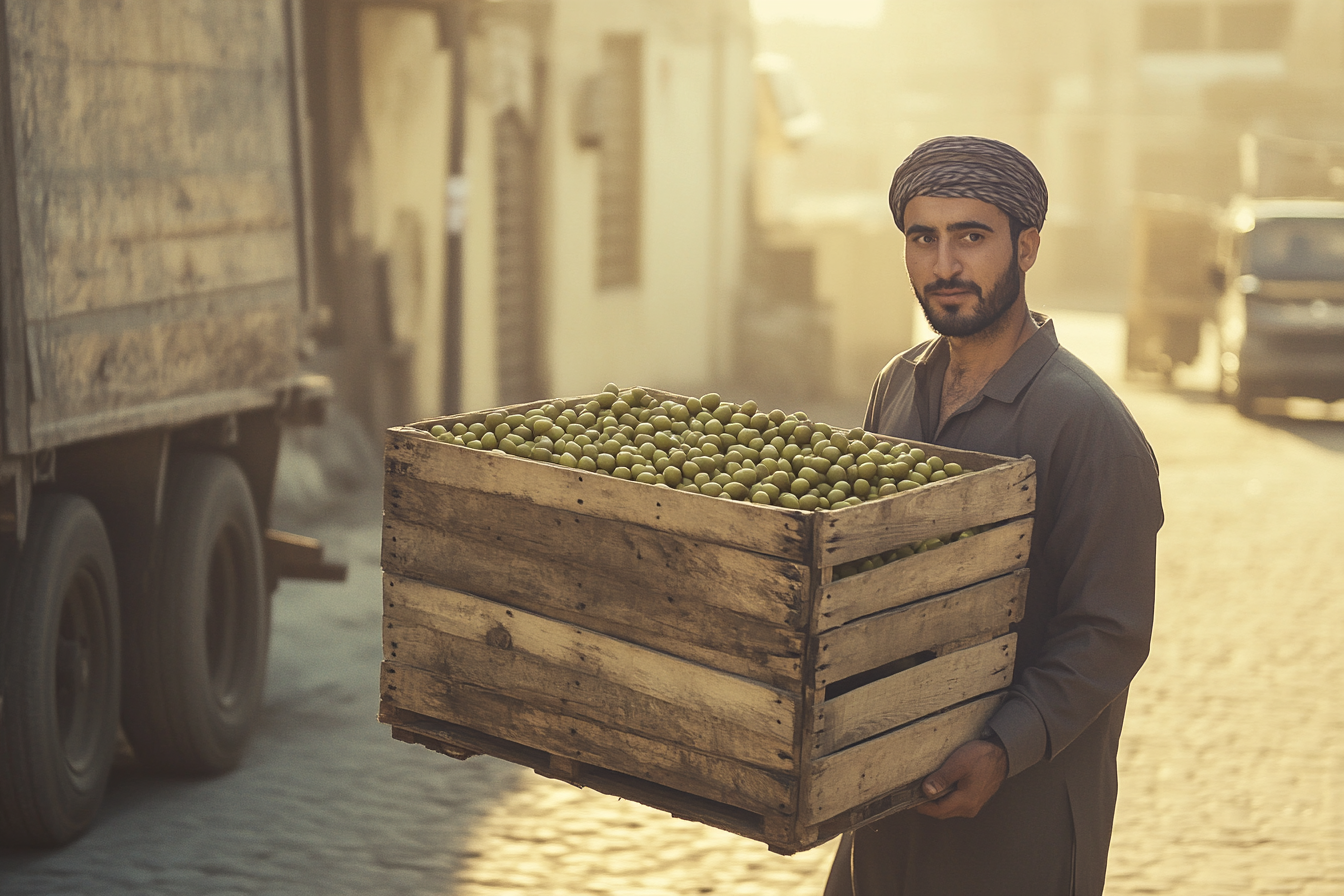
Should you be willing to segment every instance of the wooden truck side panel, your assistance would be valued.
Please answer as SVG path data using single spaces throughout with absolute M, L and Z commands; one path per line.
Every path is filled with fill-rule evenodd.
M 7 0 L 5 12 L 14 154 L 12 171 L 16 232 L 5 241 L 7 251 L 17 251 L 20 269 L 8 319 L 25 327 L 24 339 L 6 342 L 27 355 L 29 448 L 39 449 L 151 426 L 167 426 L 274 403 L 276 390 L 296 375 L 302 313 L 302 277 L 296 206 L 288 5 L 282 0 L 145 0 L 124 4 Z M 9 431 L 5 446 L 21 450 L 16 434 Z M 8 407 L 7 431 L 15 427 L 16 409 Z M 19 373 L 10 357 L 6 374 Z

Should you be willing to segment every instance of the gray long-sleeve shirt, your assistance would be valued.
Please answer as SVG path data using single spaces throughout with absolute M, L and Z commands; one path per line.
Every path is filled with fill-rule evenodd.
M 1095 373 L 1058 343 L 1052 321 L 1036 314 L 1040 327 L 974 397 L 939 427 L 941 388 L 950 356 L 946 341 L 938 338 L 895 357 L 874 383 L 865 428 L 882 434 L 1005 456 L 1033 456 L 1037 465 L 1037 502 L 1029 565 L 1031 574 L 1009 698 L 989 722 L 1009 753 L 1009 777 L 975 818 L 935 820 L 914 812 L 898 813 L 844 837 L 826 891 L 862 896 L 932 893 L 947 896 L 1010 894 L 1099 896 L 1102 891 L 1117 792 L 1116 756 L 1129 683 L 1146 658 L 1152 631 L 1157 533 L 1163 521 L 1156 461 L 1146 439 L 1120 400 Z
M 1037 462 L 1037 506 L 1029 565 L 1031 572 L 1024 620 L 1020 624 L 1016 669 L 1008 700 L 989 723 L 1008 751 L 1010 776 L 1062 751 L 1123 692 L 1147 656 L 1152 628 L 1156 534 L 1163 521 L 1155 457 L 1143 434 L 1119 398 L 1094 372 L 1059 344 L 1052 321 L 1037 314 L 1041 326 L 975 397 L 938 428 L 942 383 L 949 359 L 947 340 L 934 339 L 895 357 L 879 375 L 871 395 L 865 427 L 877 433 L 1016 458 L 1030 454 Z

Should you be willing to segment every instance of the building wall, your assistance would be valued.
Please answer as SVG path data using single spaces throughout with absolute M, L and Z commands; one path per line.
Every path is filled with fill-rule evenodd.
M 544 291 L 548 301 L 547 353 L 553 390 L 564 395 L 598 390 L 608 381 L 676 388 L 708 383 L 732 347 L 725 333 L 725 308 L 732 303 L 741 268 L 741 209 L 750 157 L 749 131 L 738 123 L 750 116 L 749 33 L 743 26 L 742 4 L 640 0 L 567 0 L 553 5 L 547 59 L 547 207 L 544 231 Z M 598 154 L 575 141 L 574 120 L 586 80 L 597 73 L 604 34 L 639 34 L 643 39 L 643 144 L 641 273 L 637 285 L 599 289 L 595 275 Z
M 494 119 L 496 106 L 493 94 L 489 30 L 477 30 L 468 40 L 465 172 L 467 187 L 465 228 L 463 232 L 463 311 L 461 357 L 461 406 L 465 409 L 487 408 L 498 405 L 495 298 L 496 282 L 494 213 Z
M 404 382 L 392 385 L 406 393 L 405 409 L 416 419 L 440 413 L 445 255 L 442 233 L 443 187 L 447 153 L 450 66 L 449 53 L 440 47 L 437 17 L 430 11 L 366 6 L 360 13 L 360 60 L 365 158 L 351 175 L 356 181 L 353 232 L 370 240 L 375 251 L 386 255 L 389 323 L 395 351 L 403 353 L 405 364 L 395 369 Z

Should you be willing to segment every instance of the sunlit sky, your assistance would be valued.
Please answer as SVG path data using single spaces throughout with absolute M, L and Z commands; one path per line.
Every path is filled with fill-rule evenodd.
M 750 0 L 753 15 L 759 21 L 770 24 L 782 21 L 795 21 L 823 25 L 855 27 L 871 27 L 880 21 L 884 12 L 885 0 Z

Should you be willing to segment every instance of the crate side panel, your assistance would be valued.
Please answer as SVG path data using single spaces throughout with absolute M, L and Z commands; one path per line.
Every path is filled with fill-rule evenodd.
M 816 686 L 821 687 L 919 652 L 933 650 L 952 642 L 966 641 L 981 635 L 997 635 L 1006 632 L 1010 624 L 1021 619 L 1029 572 L 1020 570 L 994 579 L 865 618 L 825 633 L 818 638 L 819 658 L 816 674 Z
M 657 698 L 598 676 L 561 668 L 528 654 L 513 653 L 393 617 L 384 635 L 398 646 L 386 654 L 398 669 L 415 668 L 462 686 L 517 699 L 557 720 L 575 717 L 608 728 L 677 745 L 690 745 L 709 755 L 787 774 L 795 768 L 791 739 L 781 744 L 775 730 L 749 728 L 720 712 L 708 712 L 689 708 L 699 700 L 679 701 Z
M 1017 634 L 1010 633 L 990 642 L 950 653 L 874 682 L 817 705 L 813 713 L 813 755 L 818 758 L 980 695 L 1007 687 L 1012 679 Z
M 1005 698 L 1001 692 L 982 697 L 935 716 L 924 719 L 815 761 L 806 782 L 801 819 L 804 824 L 818 824 L 924 777 L 936 770 L 958 746 L 976 738 Z
M 381 674 L 382 697 L 386 704 L 458 725 L 576 761 L 595 765 L 759 813 L 793 812 L 796 802 L 797 782 L 795 776 L 760 769 L 684 746 L 609 728 L 577 716 L 559 716 L 513 696 L 487 691 L 410 666 L 384 661 Z
M 389 477 L 386 489 L 385 512 L 393 518 L 473 540 L 501 545 L 518 554 L 533 554 L 558 574 L 590 569 L 590 575 L 626 593 L 657 594 L 666 589 L 669 577 L 680 579 L 683 586 L 701 590 L 703 604 L 772 626 L 799 628 L 810 575 L 806 565 L 649 528 L 540 505 L 528 501 L 427 482 Z M 393 550 L 388 559 L 395 565 L 400 559 Z
M 823 842 L 895 813 L 909 809 L 929 801 L 922 793 L 922 780 L 917 780 L 886 793 L 876 799 L 846 810 L 835 816 L 809 828 L 817 833 L 818 841 Z
M 385 570 L 475 594 L 618 637 L 719 669 L 753 678 L 796 693 L 800 686 L 803 642 L 801 604 L 808 572 L 804 566 L 606 520 L 556 512 L 515 500 L 462 524 L 446 526 L 435 508 L 415 509 L 417 501 L 404 490 L 400 499 L 389 486 L 385 508 L 382 562 Z M 528 521 L 550 514 L 534 526 Z
M 439 442 L 416 429 L 399 428 L 389 431 L 385 444 L 386 470 L 405 477 L 520 499 L 539 505 L 650 528 L 805 563 L 809 513 L 711 498 L 697 494 L 622 480 L 513 456 L 497 451 L 485 452 Z
M 1032 514 L 1035 504 L 1035 461 L 1027 459 L 1001 464 L 990 469 L 929 484 L 906 492 L 835 511 L 819 514 L 818 532 L 823 565 L 830 566 L 874 555 L 907 543 L 935 535 L 998 522 Z
M 531 705 L 674 743 L 692 744 L 701 751 L 784 771 L 793 768 L 793 745 L 797 700 L 775 689 L 576 626 L 510 608 L 482 598 L 390 575 L 384 581 L 384 658 L 478 688 L 526 699 Z
M 710 825 L 770 845 L 774 850 L 788 854 L 818 843 L 800 844 L 778 834 L 780 823 L 793 816 L 755 813 L 622 773 L 571 761 L 467 728 L 400 709 L 384 701 L 380 705 L 379 720 L 393 727 L 393 735 L 397 740 L 417 744 L 455 758 L 465 758 L 472 755 L 490 755 L 532 769 L 541 775 L 666 811 L 675 817 Z
M 1024 567 L 1028 561 L 1033 520 L 1026 518 L 1002 525 L 939 549 L 901 559 L 873 570 L 837 580 L 819 589 L 820 610 L 817 628 L 824 632 L 858 618 L 889 608 L 904 605 L 931 595 L 957 589 Z

